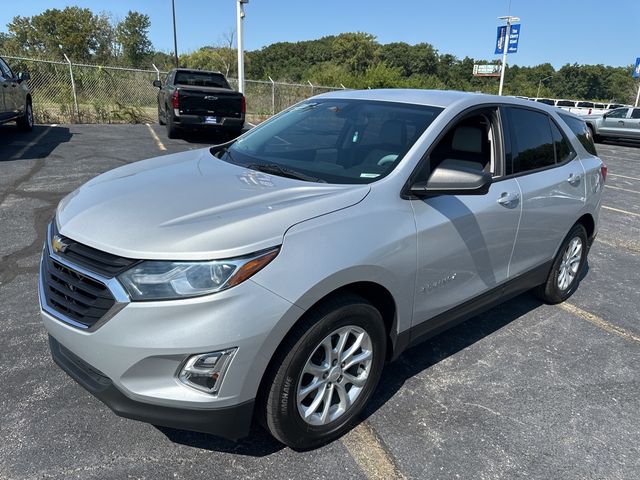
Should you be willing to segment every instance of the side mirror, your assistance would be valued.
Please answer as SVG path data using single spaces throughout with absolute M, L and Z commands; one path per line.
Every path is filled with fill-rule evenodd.
M 17 76 L 18 82 L 21 82 L 26 81 L 31 79 L 30 74 L 27 72 L 18 72 Z
M 162 85 L 161 81 L 156 79 L 157 80 L 154 80 L 152 84 L 153 84 L 154 87 L 161 88 L 162 86 Z
M 487 193 L 492 182 L 492 174 L 475 167 L 473 163 L 461 160 L 446 159 L 439 166 L 435 168 L 426 182 L 417 182 L 412 185 L 410 189 L 411 193 L 417 197 L 421 197 L 446 194 L 451 195 L 483 195 Z

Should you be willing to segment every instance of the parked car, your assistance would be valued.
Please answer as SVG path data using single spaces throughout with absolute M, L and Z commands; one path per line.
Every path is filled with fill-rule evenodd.
M 224 130 L 236 136 L 240 134 L 244 125 L 246 109 L 245 98 L 242 93 L 232 90 L 224 75 L 219 72 L 187 69 L 173 69 L 166 75 L 164 86 L 160 80 L 154 80 L 153 85 L 159 88 L 158 97 L 158 120 L 161 125 L 166 125 L 168 138 L 176 138 L 182 130 L 191 129 L 209 129 Z
M 584 119 L 593 136 L 596 141 L 606 138 L 616 138 L 623 139 L 640 140 L 640 108 L 635 108 L 626 107 L 614 109 L 601 115 L 595 115 L 585 116 Z
M 62 200 L 48 229 L 39 279 L 41 310 L 54 360 L 67 373 L 119 415 L 159 425 L 211 433 L 235 439 L 247 435 L 254 414 L 275 438 L 292 447 L 309 448 L 336 438 L 352 426 L 374 391 L 384 364 L 416 344 L 530 288 L 546 303 L 564 302 L 578 287 L 589 248 L 597 234 L 599 209 L 606 172 L 582 119 L 555 108 L 519 99 L 461 92 L 394 89 L 332 92 L 303 101 L 230 142 L 207 149 L 191 150 L 124 166 L 96 177 Z
M 0 124 L 6 123 L 12 121 L 16 121 L 17 125 L 21 130 L 28 131 L 32 130 L 34 121 L 33 118 L 31 91 L 27 83 L 30 78 L 29 73 L 23 72 L 14 73 L 4 59 L 0 57 Z

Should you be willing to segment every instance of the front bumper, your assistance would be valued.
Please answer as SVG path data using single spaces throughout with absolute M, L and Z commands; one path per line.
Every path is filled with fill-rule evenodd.
M 57 365 L 89 392 L 104 403 L 116 414 L 126 418 L 143 421 L 155 425 L 201 432 L 236 440 L 247 436 L 251 426 L 254 404 L 252 400 L 231 407 L 212 409 L 191 409 L 152 405 L 130 399 L 114 386 L 110 379 L 101 372 L 86 363 L 63 346 L 53 337 L 49 336 L 49 343 L 53 359 Z
M 91 393 L 104 402 L 118 415 L 161 425 L 216 434 L 230 438 L 238 438 L 246 434 L 251 421 L 253 406 L 265 369 L 282 338 L 304 311 L 250 280 L 230 289 L 211 295 L 181 300 L 124 303 L 112 317 L 97 323 L 95 328 L 83 329 L 66 321 L 64 317 L 43 307 L 43 277 L 40 277 L 41 315 L 45 327 L 52 339 L 51 349 L 55 362 Z M 203 392 L 182 383 L 177 377 L 186 361 L 191 355 L 230 349 L 237 349 L 221 382 L 220 391 L 215 395 Z

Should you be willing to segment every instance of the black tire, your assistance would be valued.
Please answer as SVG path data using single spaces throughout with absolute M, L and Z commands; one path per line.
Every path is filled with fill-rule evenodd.
M 555 258 L 546 282 L 535 289 L 536 296 L 546 303 L 551 304 L 561 303 L 570 297 L 578 287 L 583 269 L 586 262 L 588 251 L 588 242 L 587 233 L 584 226 L 578 223 L 572 227 L 562 244 Z M 565 288 L 560 288 L 559 283 L 563 264 L 566 260 L 565 255 L 574 239 L 578 239 L 581 245 L 580 258 L 578 266 L 574 276 Z
M 594 129 L 594 127 L 589 124 L 587 124 L 588 129 L 589 129 L 594 142 L 595 143 L 599 143 L 602 141 L 602 137 L 600 135 L 596 135 Z
M 360 413 L 375 390 L 382 371 L 386 354 L 386 334 L 382 317 L 378 310 L 361 297 L 349 294 L 333 298 L 314 308 L 304 320 L 296 326 L 280 347 L 263 381 L 264 387 L 261 398 L 263 411 L 262 422 L 276 439 L 288 446 L 298 449 L 309 449 L 331 441 L 343 434 L 356 422 Z M 297 399 L 299 386 L 304 388 L 302 382 L 306 378 L 303 369 L 321 349 L 321 342 L 338 330 L 347 327 L 365 331 L 370 341 L 372 359 L 368 369 L 363 368 L 359 362 L 353 367 L 342 371 L 339 364 L 329 368 L 328 379 L 322 381 L 330 387 L 330 408 L 340 408 L 334 401 L 341 399 L 336 384 L 340 383 L 343 392 L 355 387 L 347 381 L 347 373 L 353 374 L 355 366 L 357 376 L 368 370 L 367 378 L 351 404 L 336 418 L 323 425 L 313 425 L 304 420 L 300 412 Z M 361 355 L 364 351 L 359 349 L 352 355 Z M 347 338 L 347 345 L 354 345 L 348 341 L 356 336 Z M 319 388 L 313 395 L 322 395 Z M 330 338 L 333 346 L 333 340 L 337 335 Z M 331 386 L 332 380 L 336 386 Z
M 169 139 L 175 139 L 179 137 L 179 130 L 175 125 L 173 121 L 172 115 L 167 114 L 166 117 L 166 123 L 167 135 Z
M 158 123 L 162 126 L 166 124 L 165 120 L 164 119 L 159 105 L 158 107 Z
M 25 112 L 23 116 L 18 118 L 16 122 L 18 127 L 21 131 L 27 132 L 32 131 L 34 123 L 32 106 L 31 101 L 28 100 L 25 106 Z
M 235 127 L 233 128 L 228 128 L 225 133 L 227 134 L 229 138 L 236 138 L 242 134 L 243 132 L 243 127 L 239 128 Z

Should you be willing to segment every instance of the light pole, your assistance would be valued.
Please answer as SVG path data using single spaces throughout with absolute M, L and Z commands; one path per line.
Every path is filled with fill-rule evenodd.
M 548 79 L 552 77 L 553 75 L 549 76 L 548 76 L 540 80 L 538 86 L 536 98 L 539 98 L 540 90 L 541 90 L 541 86 L 542 82 L 543 82 Z
M 238 91 L 244 94 L 245 89 L 244 68 L 244 48 L 243 27 L 243 23 L 245 15 L 244 10 L 244 4 L 249 3 L 249 0 L 237 0 L 237 28 L 238 72 Z
M 172 5 L 173 23 L 173 27 L 174 49 L 174 54 L 175 66 L 177 69 L 179 65 L 178 60 L 177 43 L 176 26 L 175 5 L 175 0 L 172 0 Z
M 502 65 L 498 95 L 502 95 L 505 75 L 507 64 L 507 56 L 511 31 L 511 23 L 520 21 L 520 18 L 518 17 L 507 15 L 509 16 L 502 16 L 497 18 L 506 21 L 506 27 L 505 38 L 503 48 L 503 52 Z

